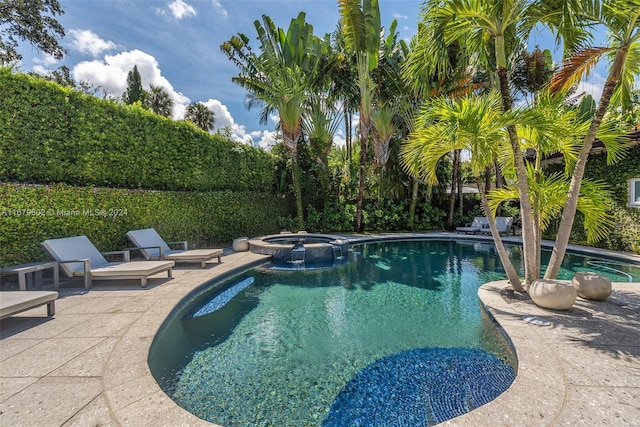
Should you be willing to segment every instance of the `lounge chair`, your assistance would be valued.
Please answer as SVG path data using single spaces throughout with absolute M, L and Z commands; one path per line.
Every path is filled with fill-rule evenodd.
M 129 251 L 121 251 L 100 253 L 85 235 L 73 237 L 47 240 L 41 243 L 45 249 L 59 264 L 64 273 L 69 277 L 84 277 L 84 287 L 90 290 L 92 279 L 107 280 L 113 280 L 140 279 L 142 287 L 146 287 L 148 277 L 156 273 L 168 271 L 168 278 L 172 278 L 172 269 L 176 263 L 172 261 L 129 261 L 130 257 Z M 123 262 L 108 262 L 103 255 L 113 255 L 120 253 L 123 257 Z
M 0 319 L 6 318 L 18 313 L 46 304 L 47 306 L 47 316 L 50 317 L 55 314 L 55 301 L 58 297 L 58 292 L 52 291 L 0 291 Z
M 171 242 L 165 242 L 153 227 L 148 229 L 134 230 L 128 232 L 127 237 L 137 247 L 132 249 L 139 249 L 144 258 L 150 260 L 154 259 L 165 260 L 171 260 L 177 262 L 199 262 L 203 269 L 209 259 L 217 258 L 219 264 L 221 261 L 222 249 L 196 249 L 188 250 L 187 241 Z M 171 249 L 169 245 L 180 245 L 181 249 Z
M 489 229 L 488 221 L 486 217 L 475 217 L 470 225 L 462 227 L 457 227 L 456 230 L 458 233 L 462 232 L 466 234 L 475 234 L 486 228 L 488 231 Z
M 496 217 L 495 220 L 496 227 L 500 235 L 504 234 L 508 236 L 511 230 L 513 222 L 513 217 Z M 489 228 L 480 230 L 480 232 L 484 234 L 490 234 L 491 232 Z

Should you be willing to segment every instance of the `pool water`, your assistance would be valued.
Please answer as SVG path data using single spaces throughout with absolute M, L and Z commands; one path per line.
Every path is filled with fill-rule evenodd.
M 383 380 L 352 382 L 369 372 L 380 372 L 374 365 L 411 352 L 409 357 L 419 354 L 427 365 L 435 352 L 443 350 L 451 360 L 466 360 L 461 352 L 473 350 L 478 360 L 496 359 L 491 361 L 502 384 L 483 403 L 505 390 L 513 379 L 515 362 L 513 354 L 496 327 L 480 308 L 476 290 L 484 283 L 505 278 L 502 267 L 490 244 L 473 244 L 450 241 L 373 242 L 355 247 L 357 261 L 331 269 L 283 271 L 255 268 L 221 283 L 214 282 L 211 286 L 176 309 L 154 340 L 149 358 L 152 373 L 161 386 L 179 405 L 201 418 L 224 426 L 269 425 L 275 426 L 360 425 L 363 414 L 347 414 L 343 409 L 354 405 L 340 403 L 359 398 L 362 387 L 381 396 L 396 395 L 377 386 Z M 192 315 L 225 292 L 235 296 L 223 304 L 214 303 L 215 309 L 200 317 Z M 588 269 L 587 258 L 573 257 L 561 274 L 569 277 L 583 266 Z M 454 411 L 442 411 L 442 405 L 433 407 L 429 420 L 439 422 L 461 414 Z M 408 381 L 413 390 L 422 386 L 417 382 L 437 384 L 443 378 L 420 374 L 422 378 Z M 355 387 L 352 394 L 345 397 L 349 384 Z M 515 260 L 519 255 L 519 247 L 511 249 Z M 431 398 L 444 403 L 446 395 Z M 348 425 L 341 416 L 353 417 Z M 251 281 L 251 286 L 233 287 Z M 467 369 L 458 361 L 456 367 Z

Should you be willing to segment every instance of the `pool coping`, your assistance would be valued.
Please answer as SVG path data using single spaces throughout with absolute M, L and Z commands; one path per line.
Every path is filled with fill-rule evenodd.
M 209 280 L 238 271 L 249 265 L 266 261 L 266 257 L 248 252 L 234 252 L 226 248 L 221 264 L 213 263 L 204 269 L 176 268 L 173 280 L 156 276 L 145 290 L 134 284 L 98 285 L 88 292 L 78 288 L 62 289 L 54 319 L 43 319 L 43 310 L 35 309 L 2 322 L 0 345 L 0 425 L 39 425 L 46 419 L 48 425 L 176 425 L 205 426 L 216 425 L 199 419 L 176 405 L 159 387 L 149 372 L 147 357 L 153 338 L 164 320 L 181 299 Z M 529 300 L 521 300 L 509 295 L 507 282 L 485 283 L 478 292 L 482 306 L 508 336 L 517 352 L 518 375 L 512 386 L 494 401 L 460 417 L 447 421 L 446 425 L 545 425 L 606 424 L 627 425 L 640 424 L 640 355 L 640 284 L 615 283 L 613 295 L 605 303 L 579 299 L 572 310 L 561 312 L 540 309 Z M 406 233 L 346 237 L 353 243 L 381 240 L 438 239 L 492 240 L 478 236 L 464 236 L 453 233 Z M 549 321 L 550 326 L 539 326 L 525 320 L 528 316 Z M 578 247 L 601 257 L 603 250 Z M 509 237 L 503 240 L 517 242 L 519 238 Z M 640 257 L 630 256 L 635 261 L 640 262 Z

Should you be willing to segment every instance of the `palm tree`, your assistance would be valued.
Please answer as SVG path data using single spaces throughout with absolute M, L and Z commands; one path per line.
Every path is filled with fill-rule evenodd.
M 537 205 L 538 222 L 541 232 L 545 231 L 562 210 L 567 198 L 569 183 L 561 173 L 556 173 L 546 177 L 543 173 L 537 173 L 533 165 L 529 163 L 528 168 L 529 181 L 534 200 L 539 201 Z M 604 239 L 613 223 L 607 211 L 611 201 L 610 192 L 605 183 L 586 180 L 582 182 L 581 191 L 578 203 L 578 210 L 584 215 L 584 225 L 587 237 L 587 242 L 592 243 Z M 500 204 L 510 200 L 518 200 L 518 188 L 506 187 L 492 190 L 488 198 L 490 207 L 494 212 Z
M 356 56 L 358 75 L 357 79 L 360 96 L 359 112 L 360 148 L 360 162 L 358 188 L 355 219 L 355 230 L 359 232 L 363 231 L 362 213 L 363 209 L 367 151 L 369 136 L 372 104 L 375 92 L 375 84 L 370 73 L 378 66 L 378 52 L 380 45 L 381 24 L 378 0 L 339 0 L 339 7 L 341 18 L 341 28 L 347 50 Z
M 329 91 L 329 98 L 335 103 L 341 103 L 344 123 L 346 152 L 349 164 L 351 163 L 353 130 L 353 114 L 357 109 L 359 102 L 359 88 L 357 82 L 357 75 L 355 67 L 352 64 L 356 61 L 352 54 L 347 50 L 343 33 L 342 33 L 339 24 L 337 29 L 332 35 L 332 48 L 336 61 L 334 66 L 331 70 L 331 78 L 332 82 Z
M 315 161 L 317 173 L 317 187 L 322 201 L 326 201 L 330 193 L 330 179 L 328 166 L 329 162 L 329 154 L 333 145 L 333 140 L 339 125 L 341 112 L 330 100 L 325 94 L 313 94 L 310 99 L 308 110 L 303 117 L 302 126 L 304 132 L 308 140 L 309 152 Z
M 305 21 L 305 13 L 301 12 L 296 19 L 292 19 L 287 32 L 277 27 L 269 17 L 264 15 L 261 21 L 254 22 L 260 44 L 260 55 L 256 55 L 248 45 L 249 38 L 241 33 L 221 45 L 221 49 L 241 72 L 231 80 L 250 91 L 249 106 L 257 102 L 263 106 L 260 114 L 261 122 L 266 124 L 270 113 L 277 111 L 279 115 L 279 126 L 282 133 L 284 143 L 289 150 L 292 161 L 292 175 L 295 194 L 298 225 L 300 229 L 304 229 L 304 218 L 297 150 L 302 128 L 302 118 L 307 104 L 313 90 L 319 88 L 326 78 L 323 68 L 327 66 L 326 60 L 330 45 L 328 35 L 321 39 L 313 35 L 313 27 Z
M 640 2 L 636 0 L 613 0 L 600 2 L 598 1 L 588 2 L 586 12 L 593 21 L 607 29 L 609 35 L 610 45 L 606 47 L 591 47 L 581 50 L 566 60 L 562 68 L 553 79 L 552 88 L 559 91 L 574 83 L 591 69 L 601 58 L 608 56 L 613 59 L 609 71 L 596 111 L 581 148 L 573 173 L 568 193 L 567 203 L 563 211 L 559 228 L 549 265 L 544 278 L 555 278 L 560 268 L 568 243 L 578 203 L 578 198 L 587 160 L 597 133 L 610 104 L 627 109 L 631 108 L 631 95 L 634 80 L 640 75 Z
M 390 156 L 390 148 L 389 143 L 396 129 L 394 122 L 394 109 L 388 105 L 384 104 L 376 107 L 372 110 L 371 117 L 371 121 L 373 126 L 372 139 L 375 157 L 377 161 L 380 173 L 380 198 L 383 194 L 382 190 L 384 171 Z
M 518 189 L 513 186 L 488 192 L 482 181 L 482 176 L 486 168 L 492 165 L 493 159 L 498 158 L 506 176 L 513 181 L 517 178 L 513 153 L 508 147 L 508 127 L 517 126 L 522 150 L 533 148 L 542 156 L 561 152 L 568 164 L 576 158 L 575 139 L 586 132 L 585 120 L 575 108 L 563 107 L 549 96 L 541 97 L 537 105 L 505 112 L 500 110 L 501 96 L 495 91 L 488 96 L 469 96 L 454 100 L 439 98 L 426 103 L 416 123 L 416 129 L 402 149 L 403 165 L 413 174 L 432 182 L 436 182 L 436 166 L 440 158 L 457 149 L 467 149 L 471 154 L 471 168 L 481 195 L 483 209 L 488 218 L 499 255 L 509 280 L 514 288 L 520 291 L 524 289 L 506 252 L 493 222 L 493 218 L 500 203 L 521 196 Z M 540 236 L 554 214 L 558 213 L 566 198 L 558 197 L 558 189 L 565 189 L 567 185 L 555 177 L 545 178 L 538 161 L 527 166 L 528 186 L 531 190 L 529 202 L 533 208 L 535 236 Z M 583 198 L 582 205 L 588 219 L 590 238 L 595 239 L 602 236 L 608 222 L 603 214 L 606 202 L 595 200 L 600 188 L 596 185 L 589 185 L 591 198 Z M 530 263 L 540 265 L 540 252 L 528 253 Z
M 215 116 L 213 111 L 204 104 L 200 102 L 190 104 L 186 107 L 185 120 L 191 121 L 193 123 L 201 129 L 207 132 L 214 128 L 215 120 Z
M 494 222 L 482 180 L 486 168 L 492 165 L 495 157 L 504 155 L 506 136 L 506 121 L 501 109 L 501 98 L 495 91 L 488 96 L 480 97 L 470 95 L 455 99 L 440 97 L 425 103 L 416 122 L 416 127 L 409 140 L 405 142 L 401 150 L 401 160 L 403 165 L 411 174 L 431 183 L 437 183 L 436 167 L 441 158 L 458 149 L 465 149 L 471 151 L 471 166 L 481 197 L 483 209 L 490 220 L 489 224 L 495 241 L 497 250 L 508 278 L 514 288 L 519 291 L 524 291 L 518 275 L 503 244 Z
M 303 118 L 302 127 L 308 138 L 310 151 L 316 162 L 321 168 L 326 169 L 328 164 L 328 156 L 332 146 L 334 137 L 340 124 L 339 116 L 340 112 L 331 104 L 329 98 L 323 95 L 311 95 L 308 110 Z
M 435 70 L 447 71 L 453 64 L 447 47 L 453 44 L 467 47 L 460 51 L 465 54 L 467 61 L 477 67 L 489 71 L 491 80 L 500 91 L 503 111 L 511 111 L 513 102 L 508 76 L 510 63 L 508 59 L 513 53 L 521 50 L 524 39 L 540 21 L 556 31 L 565 41 L 565 48 L 570 49 L 583 44 L 588 36 L 587 28 L 576 26 L 574 9 L 580 6 L 580 2 L 571 0 L 562 2 L 518 0 L 427 0 L 423 10 L 423 22 L 432 38 L 417 40 Z M 527 170 L 515 125 L 510 125 L 507 130 L 514 161 L 520 200 L 525 268 L 524 289 L 541 275 L 535 259 L 537 237 L 535 229 L 527 177 Z
M 144 97 L 144 104 L 151 111 L 164 117 L 170 117 L 172 113 L 174 103 L 167 92 L 162 88 L 157 86 L 151 85 L 149 90 Z

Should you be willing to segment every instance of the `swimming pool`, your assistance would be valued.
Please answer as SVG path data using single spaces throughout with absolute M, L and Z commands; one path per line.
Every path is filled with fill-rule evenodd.
M 224 425 L 341 425 L 333 422 L 342 402 L 357 398 L 357 392 L 344 398 L 344 392 L 364 384 L 385 399 L 391 398 L 376 387 L 388 377 L 370 377 L 389 366 L 402 366 L 419 356 L 428 360 L 458 360 L 455 366 L 462 367 L 461 360 L 494 358 L 490 366 L 504 365 L 491 377 L 502 378 L 508 388 L 510 371 L 515 365 L 513 355 L 496 328 L 479 307 L 477 289 L 483 283 L 504 278 L 500 263 L 489 244 L 448 241 L 375 242 L 356 247 L 358 262 L 326 270 L 281 272 L 262 267 L 250 270 L 221 283 L 213 283 L 181 304 L 161 329 L 151 349 L 149 363 L 155 378 L 166 392 L 181 406 L 200 417 Z M 588 269 L 588 258 L 570 256 L 562 273 L 565 278 L 581 268 Z M 213 304 L 214 310 L 202 316 L 193 315 L 226 292 L 225 304 Z M 433 414 L 448 406 L 441 395 L 435 394 Z M 460 414 L 454 411 L 445 411 L 434 421 L 442 421 Z M 426 376 L 419 381 L 437 383 L 438 379 Z M 512 251 L 516 258 L 520 250 L 515 246 Z

